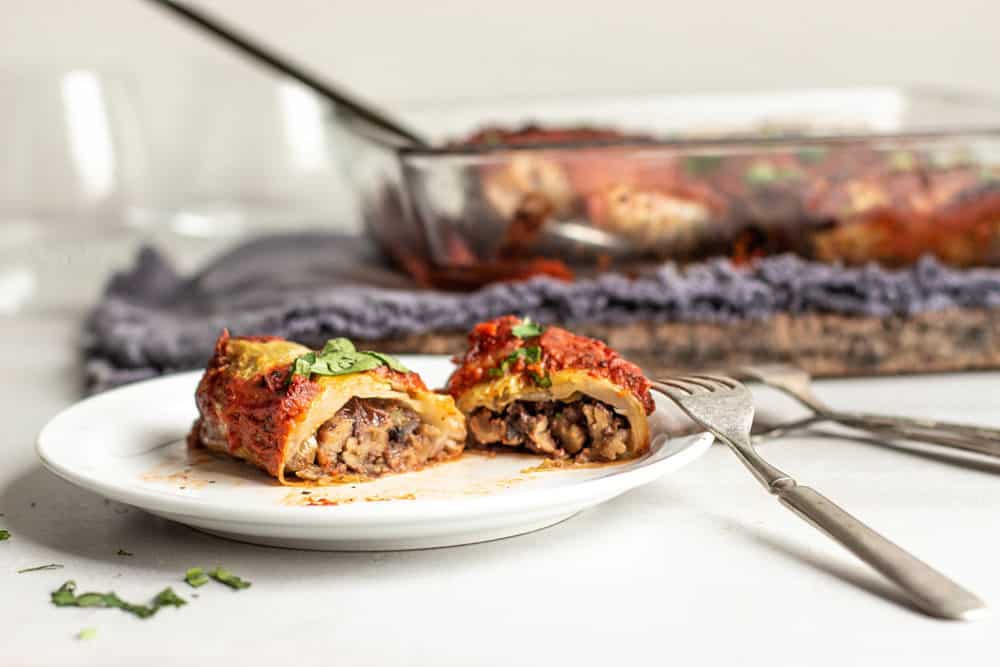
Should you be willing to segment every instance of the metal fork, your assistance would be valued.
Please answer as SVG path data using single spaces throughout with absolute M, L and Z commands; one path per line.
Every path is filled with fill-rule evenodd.
M 976 596 L 884 537 L 811 488 L 799 485 L 792 477 L 770 464 L 757 453 L 749 439 L 754 413 L 752 397 L 747 387 L 730 378 L 707 375 L 693 375 L 653 381 L 652 388 L 670 399 L 693 420 L 712 433 L 730 448 L 765 488 L 789 508 L 839 543 L 905 591 L 919 608 L 929 614 L 940 618 L 970 620 L 986 611 L 986 604 Z
M 1000 429 L 960 424 L 923 418 L 881 415 L 835 410 L 819 399 L 812 390 L 810 375 L 798 368 L 783 364 L 764 364 L 739 367 L 734 373 L 740 378 L 755 380 L 782 391 L 813 411 L 813 416 L 793 423 L 781 425 L 774 431 L 768 431 L 762 434 L 771 437 L 808 426 L 819 421 L 833 421 L 849 427 L 884 435 L 891 435 L 971 451 L 1000 458 Z

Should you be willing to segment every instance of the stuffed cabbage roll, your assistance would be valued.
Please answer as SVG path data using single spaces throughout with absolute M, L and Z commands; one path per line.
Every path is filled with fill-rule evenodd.
M 654 409 L 649 383 L 638 367 L 627 361 L 602 342 L 574 334 L 560 327 L 541 327 L 529 320 L 508 316 L 478 324 L 469 335 L 469 350 L 455 361 L 461 365 L 448 380 L 447 390 L 468 419 L 468 446 L 524 449 L 558 459 L 572 459 L 579 462 L 621 460 L 639 455 L 649 448 L 648 416 Z
M 188 438 L 189 445 L 205 447 L 252 463 L 285 484 L 328 484 L 418 469 L 430 463 L 453 459 L 461 454 L 466 436 L 465 421 L 451 397 L 429 391 L 417 374 L 409 371 L 391 356 L 369 351 L 357 351 L 348 339 L 332 339 L 320 352 L 276 337 L 231 338 L 225 331 L 216 343 L 215 351 L 195 394 L 199 415 Z

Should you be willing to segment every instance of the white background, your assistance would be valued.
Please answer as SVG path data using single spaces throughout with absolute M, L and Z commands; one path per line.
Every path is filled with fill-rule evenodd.
M 882 579 L 768 498 L 728 451 L 718 448 L 677 474 L 549 530 L 510 540 L 455 549 L 389 554 L 291 552 L 229 543 L 103 500 L 42 472 L 31 447 L 35 434 L 55 412 L 79 398 L 79 326 L 108 269 L 130 261 L 132 246 L 106 253 L 90 243 L 59 254 L 46 275 L 73 298 L 65 311 L 0 318 L 0 409 L 5 425 L 0 482 L 0 525 L 14 535 L 0 546 L 0 665 L 302 664 L 333 665 L 631 665 L 635 664 L 996 665 L 1000 618 L 972 624 L 940 623 L 916 613 Z M 1000 93 L 1000 3 L 987 1 L 689 2 L 434 2 L 213 0 L 205 4 L 335 79 L 387 106 L 408 110 L 460 99 L 501 99 L 558 94 L 673 92 L 876 84 L 930 83 Z M 163 184 L 168 188 L 193 148 L 185 128 L 206 110 L 205 86 L 224 89 L 257 76 L 250 66 L 169 21 L 139 0 L 0 0 L 0 70 L 23 71 L 93 65 L 132 73 L 137 81 Z M 840 440 L 800 439 L 768 445 L 767 456 L 997 605 L 1000 599 L 996 538 L 1000 499 L 996 463 L 971 464 Z M 997 373 L 823 384 L 819 393 L 839 406 L 941 417 L 997 425 Z M 187 567 L 224 565 L 255 583 L 247 592 L 206 587 L 192 604 L 143 622 L 113 610 L 56 609 L 47 595 L 67 578 L 138 601 L 169 584 L 189 595 L 179 577 Z M 207 249 L 193 244 L 172 254 L 190 268 Z M 64 563 L 65 570 L 17 575 L 14 570 L 50 562 Z M 74 634 L 88 625 L 98 628 L 96 639 L 78 642 Z M 122 546 L 136 556 L 116 556 Z

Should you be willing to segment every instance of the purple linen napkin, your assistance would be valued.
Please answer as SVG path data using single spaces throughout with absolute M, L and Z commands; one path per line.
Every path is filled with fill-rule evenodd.
M 438 331 L 467 329 L 479 321 L 508 313 L 527 315 L 541 322 L 715 321 L 766 318 L 778 312 L 792 313 L 821 312 L 885 317 L 955 307 L 1000 308 L 1000 269 L 956 270 L 928 258 L 903 271 L 874 267 L 847 268 L 812 262 L 790 255 L 766 258 L 747 268 L 737 268 L 724 258 L 680 269 L 670 263 L 635 281 L 614 274 L 568 283 L 546 278 L 490 286 L 471 293 L 449 293 L 415 288 L 406 276 L 393 269 L 367 240 L 355 237 L 311 234 L 265 238 L 243 245 L 215 260 L 207 269 L 192 277 L 179 276 L 160 252 L 148 247 L 139 252 L 134 267 L 113 277 L 85 326 L 84 355 L 87 390 L 92 392 L 169 372 L 200 367 L 206 362 L 218 333 L 227 326 L 234 335 L 278 335 L 316 346 L 333 336 L 379 339 Z

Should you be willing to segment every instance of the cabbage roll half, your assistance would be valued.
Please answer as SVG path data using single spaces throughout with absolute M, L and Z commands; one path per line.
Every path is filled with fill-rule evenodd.
M 650 436 L 647 416 L 655 410 L 648 381 L 637 366 L 625 360 L 604 343 L 552 326 L 543 328 L 529 320 L 506 316 L 477 325 L 470 334 L 468 350 L 455 361 L 461 365 L 448 380 L 447 391 L 455 398 L 458 408 L 468 417 L 469 447 L 514 448 L 578 462 L 616 461 L 631 458 L 648 451 Z
M 195 394 L 199 415 L 188 438 L 189 446 L 208 448 L 252 463 L 285 484 L 329 484 L 419 469 L 427 464 L 452 459 L 461 454 L 466 436 L 465 420 L 450 396 L 430 392 L 417 374 L 409 371 L 391 356 L 369 351 L 357 351 L 348 339 L 331 339 L 320 352 L 292 342 L 273 337 L 232 338 L 224 331 Z

